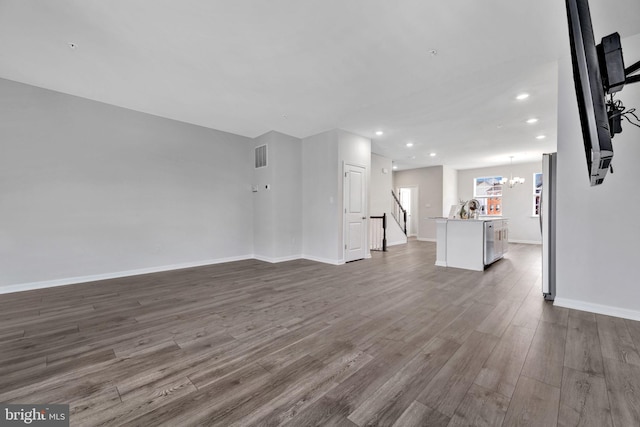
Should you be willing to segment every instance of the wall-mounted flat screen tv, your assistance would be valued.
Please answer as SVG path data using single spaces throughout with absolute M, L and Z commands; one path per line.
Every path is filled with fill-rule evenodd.
M 588 0 L 566 0 L 574 79 L 575 84 L 587 164 L 591 185 L 594 186 L 602 183 L 609 169 L 613 156 L 612 138 L 610 133 L 605 94 L 591 19 Z
M 601 185 L 608 171 L 612 169 L 611 164 L 613 157 L 612 139 L 615 134 L 622 132 L 622 120 L 640 128 L 640 119 L 633 108 L 627 110 L 620 99 L 614 99 L 614 94 L 622 90 L 625 84 L 640 82 L 640 75 L 632 75 L 640 70 L 640 60 L 625 69 L 620 36 L 617 32 L 603 37 L 601 43 L 596 46 L 595 42 L 588 0 L 566 0 L 574 79 L 587 164 L 591 186 Z

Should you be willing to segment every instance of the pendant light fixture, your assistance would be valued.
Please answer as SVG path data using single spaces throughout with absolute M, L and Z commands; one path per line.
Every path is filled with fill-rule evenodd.
M 518 184 L 522 184 L 525 182 L 525 178 L 519 177 L 513 177 L 513 157 L 515 156 L 510 156 L 510 166 L 511 172 L 509 180 L 504 179 L 502 180 L 502 184 L 508 184 L 508 187 L 511 188 L 515 187 Z

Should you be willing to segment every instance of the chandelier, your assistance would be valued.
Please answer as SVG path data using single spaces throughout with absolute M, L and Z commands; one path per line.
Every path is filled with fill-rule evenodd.
M 525 178 L 519 177 L 514 177 L 512 171 L 508 180 L 504 177 L 501 181 L 501 184 L 508 184 L 508 187 L 511 188 L 515 187 L 518 184 L 522 184 L 525 182 Z M 510 165 L 511 165 L 510 169 L 513 170 L 513 156 L 510 156 Z

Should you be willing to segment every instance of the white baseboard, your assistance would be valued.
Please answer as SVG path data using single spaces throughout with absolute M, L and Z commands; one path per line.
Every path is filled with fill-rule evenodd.
M 303 257 L 301 254 L 299 255 L 293 255 L 282 257 L 267 257 L 259 255 L 255 255 L 252 257 L 258 260 L 270 263 L 276 263 L 289 261 L 293 260 L 302 259 Z
M 621 308 L 619 307 L 610 306 L 587 302 L 583 301 L 556 297 L 553 304 L 561 307 L 611 316 L 623 318 L 631 320 L 640 321 L 640 311 Z
M 240 256 L 215 259 L 161 266 L 139 269 L 110 273 L 75 277 L 43 281 L 4 286 L 0 286 L 0 294 L 3 294 L 47 288 L 106 280 L 125 277 L 176 270 L 244 260 L 253 259 L 271 263 L 277 263 L 300 259 L 304 259 L 334 265 L 343 265 L 345 261 L 337 260 L 332 260 L 318 257 L 303 255 L 294 255 L 274 258 L 251 254 Z M 369 252 L 364 258 L 372 258 Z
M 0 294 L 18 292 L 39 289 L 75 284 L 133 276 L 196 267 L 252 259 L 254 255 L 244 255 L 242 256 L 230 257 L 177 264 L 161 266 L 139 269 L 102 274 L 74 277 L 43 281 L 4 286 L 0 287 Z
M 447 263 L 443 261 L 436 261 L 435 264 L 436 266 L 447 267 Z
M 407 240 L 397 240 L 399 241 L 387 242 L 387 247 L 392 246 L 403 244 L 406 244 L 407 242 Z
M 541 241 L 529 240 L 516 240 L 510 239 L 509 242 L 510 243 L 522 244 L 526 244 L 541 245 L 542 243 Z
M 436 242 L 436 239 L 434 238 L 417 238 L 418 241 L 435 242 Z
M 335 265 L 343 265 L 345 261 L 341 260 L 335 260 L 318 257 L 307 255 L 302 255 L 302 258 L 305 259 L 318 262 Z
M 312 256 L 304 255 L 295 255 L 283 257 L 279 257 L 275 258 L 262 256 L 258 255 L 253 255 L 252 258 L 262 261 L 272 263 L 276 263 L 283 262 L 300 259 L 304 259 L 312 261 L 324 263 L 334 265 L 343 265 L 345 261 L 332 260 L 324 258 Z M 365 254 L 365 258 L 372 258 L 370 253 L 366 255 Z

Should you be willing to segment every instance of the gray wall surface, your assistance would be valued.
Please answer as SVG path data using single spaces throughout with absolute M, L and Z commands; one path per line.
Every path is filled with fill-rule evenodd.
M 443 193 L 442 212 L 442 216 L 447 217 L 449 213 L 451 205 L 457 204 L 459 203 L 458 190 L 458 171 L 454 169 L 447 166 L 443 166 Z
M 458 192 L 460 200 L 468 200 L 473 198 L 473 183 L 475 178 L 491 176 L 502 176 L 508 178 L 512 175 L 525 178 L 525 182 L 510 188 L 506 184 L 503 188 L 502 208 L 504 217 L 509 219 L 509 240 L 530 243 L 541 243 L 541 235 L 539 217 L 533 217 L 533 174 L 542 172 L 542 158 L 539 162 L 525 163 L 485 168 L 462 170 L 458 170 Z
M 435 221 L 428 218 L 441 216 L 443 208 L 443 166 L 430 167 L 399 171 L 393 172 L 394 187 L 394 191 L 401 187 L 418 187 L 419 200 L 418 207 L 418 239 L 435 241 L 436 237 L 436 232 Z
M 270 166 L 273 158 L 274 142 L 275 136 L 271 131 L 254 139 L 254 148 L 263 145 L 267 145 L 267 167 L 257 168 L 253 167 L 253 176 L 252 185 L 257 188 L 257 192 L 252 192 L 253 206 L 252 205 L 253 219 L 253 252 L 258 258 L 269 259 L 274 257 L 275 248 L 273 244 L 275 236 L 275 231 L 274 226 L 276 219 L 275 197 L 273 197 L 273 190 L 266 190 L 267 184 L 273 188 L 274 174 L 274 168 Z
M 613 163 L 615 174 L 608 174 L 600 186 L 590 188 L 570 61 L 567 57 L 559 66 L 557 218 L 557 304 L 640 320 L 640 286 L 637 275 L 637 267 L 640 256 L 640 227 L 636 221 L 640 207 L 638 187 L 640 180 L 640 130 L 623 121 L 623 132 L 613 139 L 614 156 Z M 640 107 L 640 84 L 626 86 L 615 98 L 622 100 L 627 108 Z M 636 60 L 640 57 L 640 35 L 622 40 L 625 58 Z
M 258 258 L 273 262 L 285 259 L 300 257 L 302 249 L 302 182 L 300 178 L 302 174 L 302 141 L 298 138 L 272 131 L 254 139 L 254 147 L 266 144 L 268 153 L 268 165 L 263 168 L 253 169 L 254 176 L 253 183 L 259 190 L 253 194 L 254 253 Z
M 370 140 L 338 129 L 303 140 L 273 131 L 253 139 L 187 124 L 5 80 L 0 80 L 0 148 L 0 286 L 7 290 L 68 283 L 253 257 L 275 262 L 304 256 L 321 261 L 339 263 L 343 260 L 343 163 L 365 166 L 369 183 L 371 166 Z M 264 144 L 268 145 L 268 167 L 254 169 L 254 147 Z M 257 192 L 250 191 L 253 184 L 259 188 Z
M 370 215 L 379 216 L 385 213 L 390 214 L 393 208 L 391 192 L 393 185 L 392 160 L 383 156 L 371 152 L 371 174 L 370 197 Z M 386 169 L 387 173 L 383 173 L 383 169 Z
M 312 259 L 336 262 L 341 259 L 338 246 L 339 232 L 342 226 L 341 203 L 341 169 L 338 158 L 338 144 L 337 129 L 302 139 L 302 156 L 303 162 L 302 183 L 303 255 Z
M 339 210 L 339 227 L 340 231 L 338 241 L 338 251 L 340 260 L 344 260 L 344 205 L 344 165 L 347 164 L 358 166 L 365 168 L 365 195 L 364 206 L 368 211 L 369 203 L 369 195 L 371 176 L 371 140 L 367 138 L 339 129 L 337 131 L 339 154 L 339 199 L 340 203 Z M 368 243 L 369 233 L 365 231 L 365 256 L 369 256 L 369 245 Z M 365 222 L 365 230 L 368 230 L 368 219 Z M 370 213 L 365 212 L 366 219 Z
M 250 186 L 253 140 L 244 137 L 153 116 L 43 89 L 0 79 L 0 286 L 104 274 L 196 262 L 250 256 L 253 251 L 252 202 Z
M 347 163 L 365 167 L 367 172 L 366 185 L 370 183 L 371 155 L 371 144 L 369 139 L 337 129 L 302 139 L 302 179 L 303 256 L 310 259 L 338 264 L 344 261 L 343 237 L 344 233 L 343 196 L 343 165 Z M 369 206 L 368 198 L 363 206 Z

